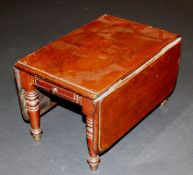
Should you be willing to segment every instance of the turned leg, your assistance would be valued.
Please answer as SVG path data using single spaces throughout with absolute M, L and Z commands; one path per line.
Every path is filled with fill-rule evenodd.
M 97 154 L 95 149 L 94 148 L 94 144 L 96 148 L 96 146 L 94 142 L 94 137 L 96 130 L 94 130 L 94 119 L 96 114 L 97 116 L 97 109 L 96 104 L 92 104 L 94 103 L 90 100 L 86 98 L 82 98 L 82 108 L 83 112 L 86 116 L 86 135 L 88 148 L 89 154 L 89 158 L 88 156 L 87 162 L 89 165 L 91 170 L 94 171 L 97 169 L 100 162 L 100 158 L 98 154 Z
M 42 129 L 40 127 L 40 117 L 39 100 L 38 91 L 35 89 L 31 90 L 28 91 L 26 89 L 24 95 L 25 95 L 27 111 L 28 113 L 31 125 L 31 128 L 30 132 L 33 137 L 35 141 L 39 141 L 41 138 L 42 133 Z
M 93 171 L 97 170 L 98 166 L 100 162 L 100 158 L 98 154 L 97 156 L 94 151 L 93 144 L 93 119 L 88 116 L 86 120 L 86 129 L 87 143 L 89 152 L 89 156 L 87 161 L 89 165 L 91 170 Z
M 163 107 L 165 106 L 168 100 L 168 98 L 167 98 L 163 101 L 162 102 L 160 106 Z

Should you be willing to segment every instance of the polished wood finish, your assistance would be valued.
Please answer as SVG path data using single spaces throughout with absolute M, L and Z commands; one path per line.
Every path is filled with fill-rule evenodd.
M 178 71 L 179 49 L 180 45 L 179 44 L 174 47 L 170 49 L 167 53 L 163 55 L 157 60 L 141 72 L 122 84 L 117 90 L 106 97 L 100 102 L 100 112 L 101 110 L 99 121 L 99 141 L 99 150 L 103 151 L 109 148 L 113 144 L 130 129 L 136 124 L 167 97 L 172 91 L 175 85 Z M 172 59 L 170 58 L 172 54 Z
M 95 150 L 96 142 L 94 140 L 95 134 L 93 134 L 97 132 L 96 124 L 98 124 L 94 122 L 96 122 L 95 115 L 97 115 L 98 117 L 97 104 L 93 104 L 93 102 L 91 100 L 84 98 L 82 100 L 83 109 L 82 107 L 82 111 L 86 116 L 86 131 L 87 143 L 89 152 L 89 156 L 87 161 L 90 166 L 91 171 L 92 170 L 96 170 L 97 169 L 100 162 L 100 158 L 96 151 Z
M 63 87 L 83 96 L 94 99 L 104 92 L 117 81 L 126 76 L 145 62 L 171 41 L 178 37 L 178 35 L 146 25 L 107 15 L 104 15 L 86 25 L 49 44 L 27 56 L 18 61 L 15 66 L 28 72 L 32 73 L 50 81 L 53 83 Z
M 26 101 L 24 93 L 25 91 L 22 87 L 21 82 L 20 73 L 19 69 L 18 69 L 14 67 L 15 78 L 16 82 L 18 95 L 21 111 L 23 118 L 25 121 L 29 121 L 30 120 L 29 117 L 26 106 Z M 42 115 L 49 110 L 57 105 L 57 104 L 53 99 L 48 96 L 45 95 L 42 91 L 38 91 L 39 97 L 39 101 L 40 115 Z
M 47 45 L 19 60 L 14 66 L 16 79 L 22 112 L 25 118 L 30 119 L 31 127 L 31 133 L 36 140 L 39 140 L 42 132 L 40 125 L 40 115 L 57 104 L 49 97 L 42 93 L 43 91 L 78 104 L 82 106 L 82 111 L 86 118 L 86 137 L 89 154 L 88 163 L 90 166 L 91 170 L 96 170 L 100 162 L 100 154 L 108 149 L 114 144 L 151 111 L 168 97 L 174 89 L 176 83 L 180 53 L 181 38 L 176 34 L 167 31 L 113 16 L 107 15 L 103 15 L 90 23 L 77 29 L 61 38 Z
M 70 91 L 59 87 L 43 80 L 37 78 L 35 82 L 35 85 L 39 88 L 44 90 L 54 95 L 56 95 L 63 98 L 79 104 L 81 104 L 81 97 L 78 95 Z
M 31 128 L 30 132 L 32 135 L 34 139 L 34 140 L 39 141 L 41 137 L 42 131 L 42 130 L 40 127 L 40 116 L 39 99 L 39 95 L 36 87 L 35 86 L 35 78 L 32 76 L 26 73 L 27 72 L 20 71 L 21 83 L 21 85 L 24 90 L 24 95 L 26 102 L 26 109 L 29 116 L 30 124 L 31 124 Z

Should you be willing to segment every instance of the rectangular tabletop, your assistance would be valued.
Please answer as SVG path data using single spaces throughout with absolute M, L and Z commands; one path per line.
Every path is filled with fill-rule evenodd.
M 165 46 L 172 41 L 176 39 L 179 35 L 167 31 L 124 19 L 108 15 L 103 15 L 95 20 L 79 28 L 59 39 L 34 52 L 18 61 L 15 65 L 18 68 L 43 78 L 60 86 L 87 97 L 91 99 L 95 99 L 105 92 L 114 84 L 121 79 L 125 77 L 145 63 Z

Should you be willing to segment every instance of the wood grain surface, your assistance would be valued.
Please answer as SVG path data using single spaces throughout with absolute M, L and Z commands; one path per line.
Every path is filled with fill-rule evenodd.
M 48 80 L 53 83 L 86 97 L 93 99 L 98 97 L 117 81 L 123 78 L 136 69 L 158 52 L 162 48 L 179 36 L 173 33 L 146 25 L 120 18 L 108 15 L 103 15 L 90 23 L 77 29 L 61 38 L 43 47 L 18 61 L 15 65 L 18 68 L 31 73 Z
M 175 86 L 177 77 L 178 68 L 180 52 L 180 42 L 176 45 L 158 59 L 147 67 L 147 68 L 140 72 L 117 88 L 114 92 L 110 94 L 100 101 L 99 107 L 100 109 L 99 119 L 98 134 L 99 140 L 98 141 L 99 151 L 101 152 L 107 149 L 111 146 L 117 141 L 130 129 L 135 125 L 151 111 L 169 95 L 172 91 Z
M 18 70 L 20 79 L 19 84 L 20 89 L 24 92 L 26 103 L 23 107 L 23 111 L 27 111 L 31 124 L 31 133 L 35 140 L 40 140 L 42 132 L 40 125 L 40 117 L 41 111 L 46 111 L 52 107 L 46 98 L 44 101 L 38 91 L 39 89 L 81 105 L 82 111 L 86 116 L 86 133 L 89 156 L 87 162 L 89 163 L 91 170 L 96 170 L 100 162 L 100 154 L 109 148 L 114 144 L 133 127 L 138 123 L 159 104 L 170 95 L 176 84 L 180 52 L 181 39 L 177 34 L 171 33 L 161 29 L 120 18 L 108 15 L 104 15 L 84 26 L 43 47 L 18 61 L 14 66 Z M 42 109 L 40 104 L 47 105 Z

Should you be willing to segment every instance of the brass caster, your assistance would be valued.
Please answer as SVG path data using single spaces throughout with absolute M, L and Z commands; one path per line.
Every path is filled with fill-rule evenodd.
M 41 134 L 37 135 L 32 135 L 33 139 L 36 141 L 40 141 L 41 139 Z
M 89 165 L 90 167 L 91 172 L 92 171 L 96 171 L 98 167 L 98 165 Z
M 42 134 L 43 132 L 41 128 L 39 129 L 31 129 L 30 132 L 32 136 L 35 141 L 40 141 L 41 139 Z
M 168 100 L 168 98 L 163 101 L 162 102 L 160 106 L 163 107 L 165 106 Z
M 100 162 L 100 158 L 98 155 L 95 157 L 94 158 L 89 156 L 88 160 L 87 161 L 88 165 L 89 164 L 91 172 L 92 171 L 96 171 Z

